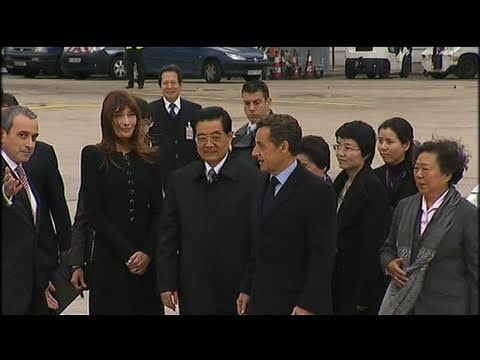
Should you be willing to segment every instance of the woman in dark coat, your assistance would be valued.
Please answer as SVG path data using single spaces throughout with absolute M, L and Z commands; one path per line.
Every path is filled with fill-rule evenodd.
M 153 263 L 155 244 L 156 227 L 162 206 L 162 196 L 160 178 L 154 157 L 155 151 L 145 143 L 145 132 L 141 130 L 140 114 L 134 98 L 124 91 L 113 91 L 108 94 L 103 102 L 101 116 L 102 139 L 99 144 L 86 146 L 82 151 L 81 166 L 81 176 L 86 216 L 95 231 L 95 243 L 93 253 L 93 264 L 90 282 L 90 314 L 164 314 L 164 307 L 155 292 L 155 267 Z
M 390 211 L 389 214 L 391 219 L 394 210 L 400 200 L 418 192 L 413 176 L 413 168 L 414 136 L 414 129 L 408 121 L 400 117 L 395 117 L 386 120 L 378 127 L 378 138 L 377 149 L 385 164 L 374 171 L 384 185 L 387 191 Z
M 370 165 L 375 153 L 375 132 L 371 126 L 362 121 L 352 121 L 342 125 L 335 133 L 337 143 L 334 147 L 339 166 L 343 169 L 334 182 L 334 187 L 337 194 L 338 240 L 337 251 L 333 279 L 333 297 L 334 313 L 344 315 L 377 314 L 386 284 L 386 278 L 378 264 L 378 256 L 379 250 L 386 238 L 388 215 L 388 203 L 386 191 L 373 171 Z

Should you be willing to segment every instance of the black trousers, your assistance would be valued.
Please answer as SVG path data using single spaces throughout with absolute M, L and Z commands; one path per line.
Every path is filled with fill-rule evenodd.
M 128 80 L 129 85 L 133 86 L 134 78 L 134 64 L 137 63 L 137 70 L 138 74 L 137 81 L 138 85 L 144 85 L 144 68 L 143 49 L 130 48 L 126 50 L 125 57 L 126 75 Z

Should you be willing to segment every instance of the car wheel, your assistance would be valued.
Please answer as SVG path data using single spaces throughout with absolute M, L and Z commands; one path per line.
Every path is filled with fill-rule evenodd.
M 347 79 L 354 79 L 357 74 L 355 70 L 355 66 L 353 61 L 347 60 L 345 64 L 345 75 Z
M 402 66 L 400 74 L 401 79 L 402 78 L 406 78 L 410 75 L 412 67 L 412 61 L 410 56 L 406 55 L 403 60 L 402 62 Z
M 203 71 L 204 77 L 208 84 L 209 83 L 219 83 L 221 79 L 222 75 L 222 71 L 218 61 L 214 60 L 207 60 L 204 65 L 203 67 Z
M 61 62 L 58 62 L 56 66 L 56 69 L 55 74 L 57 78 L 65 78 L 67 74 Z
M 24 73 L 24 77 L 27 78 L 34 78 L 40 73 L 37 71 L 30 71 L 28 70 Z
M 246 75 L 243 77 L 245 81 L 255 80 L 259 80 L 263 77 L 260 75 Z
M 435 79 L 441 79 L 445 78 L 448 74 L 445 72 L 443 73 L 430 73 L 430 76 Z
M 460 78 L 465 79 L 469 79 L 474 78 L 478 71 L 478 59 L 476 55 L 470 54 L 463 54 L 460 58 L 457 66 L 455 70 L 455 75 Z
M 381 68 L 379 73 L 379 77 L 382 79 L 385 79 L 389 77 L 390 73 L 390 62 L 387 60 L 385 60 L 382 67 Z
M 110 74 L 109 74 L 112 79 L 125 79 L 126 77 L 126 72 L 125 65 L 123 57 L 123 55 L 119 56 L 118 56 L 113 59 L 110 68 Z

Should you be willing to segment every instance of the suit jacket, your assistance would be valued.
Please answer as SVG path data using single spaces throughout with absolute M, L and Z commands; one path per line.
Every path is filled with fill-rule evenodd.
M 240 291 L 251 295 L 250 302 L 247 310 L 248 314 L 290 314 L 295 304 L 317 314 L 332 314 L 331 287 L 331 278 L 334 260 L 337 230 L 335 208 L 335 195 L 332 187 L 297 164 L 297 166 L 275 197 L 270 212 L 263 217 L 262 213 L 264 192 L 269 180 L 269 175 L 263 176 L 253 208 L 252 216 L 254 243 L 254 253 Z
M 440 243 L 435 256 L 429 264 L 422 289 L 414 308 L 414 314 L 419 315 L 479 315 L 478 294 L 479 290 L 478 275 L 478 208 L 463 198 L 457 206 L 453 224 Z M 417 203 L 419 212 L 421 207 L 421 197 L 414 195 L 400 201 L 395 211 L 389 235 L 380 252 L 380 260 L 382 268 L 385 269 L 387 264 L 397 257 L 396 243 L 398 230 L 406 204 Z M 418 231 L 419 227 L 417 223 L 416 229 L 411 231 Z M 424 233 L 428 230 L 429 223 Z
M 70 266 L 83 266 L 91 259 L 91 247 L 93 245 L 88 242 L 92 241 L 91 234 L 92 229 L 88 222 L 85 212 L 84 202 L 82 189 L 79 190 L 78 197 L 77 206 L 71 233 L 72 233 L 71 240 L 71 251 L 69 261 Z
M 232 142 L 232 155 L 240 159 L 258 167 L 258 162 L 255 157 L 252 156 L 252 152 L 255 145 L 255 138 L 257 130 L 256 128 L 252 133 L 247 133 L 249 123 L 246 123 L 235 132 L 235 136 Z
M 203 160 L 198 160 L 175 172 L 167 192 L 157 250 L 157 273 L 159 293 L 166 291 L 179 291 L 180 314 L 236 314 L 236 299 L 250 253 L 251 243 L 250 209 L 260 173 L 257 168 L 229 156 L 221 169 L 215 182 L 211 184 L 206 183 L 205 166 Z
M 60 252 L 66 251 L 70 248 L 71 226 L 70 215 L 65 196 L 65 190 L 63 181 L 58 168 L 57 158 L 53 147 L 45 142 L 37 141 L 35 150 L 29 161 L 24 164 L 25 169 L 29 175 L 29 179 L 38 193 L 40 207 L 38 229 L 38 242 L 43 264 L 48 272 L 52 272 L 58 263 Z
M 1 278 L 2 314 L 22 315 L 27 314 L 47 314 L 47 306 L 43 291 L 46 287 L 46 280 L 39 262 L 39 255 L 37 243 L 37 229 L 35 225 L 31 208 L 26 190 L 22 188 L 12 199 L 13 204 L 9 205 L 2 194 L 0 193 L 2 206 L 2 225 Z M 3 183 L 5 168 L 7 164 L 2 156 L 1 178 Z M 38 204 L 38 197 L 32 187 L 35 196 Z M 38 223 L 39 215 L 37 211 L 37 225 Z
M 389 214 L 390 218 L 389 222 L 391 222 L 391 217 L 393 216 L 393 212 L 399 201 L 414 194 L 418 192 L 414 179 L 413 174 L 413 169 L 407 172 L 399 187 L 396 192 L 391 192 L 387 186 L 386 175 L 386 165 L 382 166 L 377 168 L 374 171 L 387 191 L 388 200 L 389 204 Z
M 194 139 L 186 139 L 186 128 L 189 122 L 193 128 L 193 121 L 197 111 L 201 109 L 201 105 L 184 99 L 180 97 L 181 108 L 175 118 L 171 118 L 169 114 L 166 110 L 163 97 L 150 103 L 151 110 L 153 117 L 153 125 L 150 129 L 150 135 L 153 141 L 153 145 L 158 146 L 160 155 L 159 162 L 163 176 L 163 185 L 165 190 L 167 188 L 171 173 L 175 170 L 197 159 L 198 156 Z
M 387 279 L 378 265 L 378 252 L 386 238 L 388 229 L 388 203 L 386 191 L 369 165 L 366 164 L 356 176 L 347 192 L 338 212 L 338 247 L 333 281 L 334 299 L 334 309 L 336 314 L 357 314 L 356 305 L 369 306 L 365 313 L 377 314 L 386 286 Z M 342 171 L 337 177 L 334 182 L 335 191 L 340 194 L 348 177 L 346 172 Z

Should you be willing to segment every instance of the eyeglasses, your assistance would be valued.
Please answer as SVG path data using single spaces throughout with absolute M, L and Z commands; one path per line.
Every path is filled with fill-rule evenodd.
M 213 143 L 217 143 L 221 141 L 226 134 L 218 133 L 213 133 L 215 134 L 203 135 L 205 134 L 197 135 L 195 138 L 198 144 L 203 144 L 207 143 L 209 137 Z
M 333 147 L 334 150 L 337 151 L 342 150 L 344 152 L 350 152 L 358 150 L 361 150 L 358 148 L 354 148 L 347 145 L 347 146 L 342 145 L 338 144 L 334 144 Z

